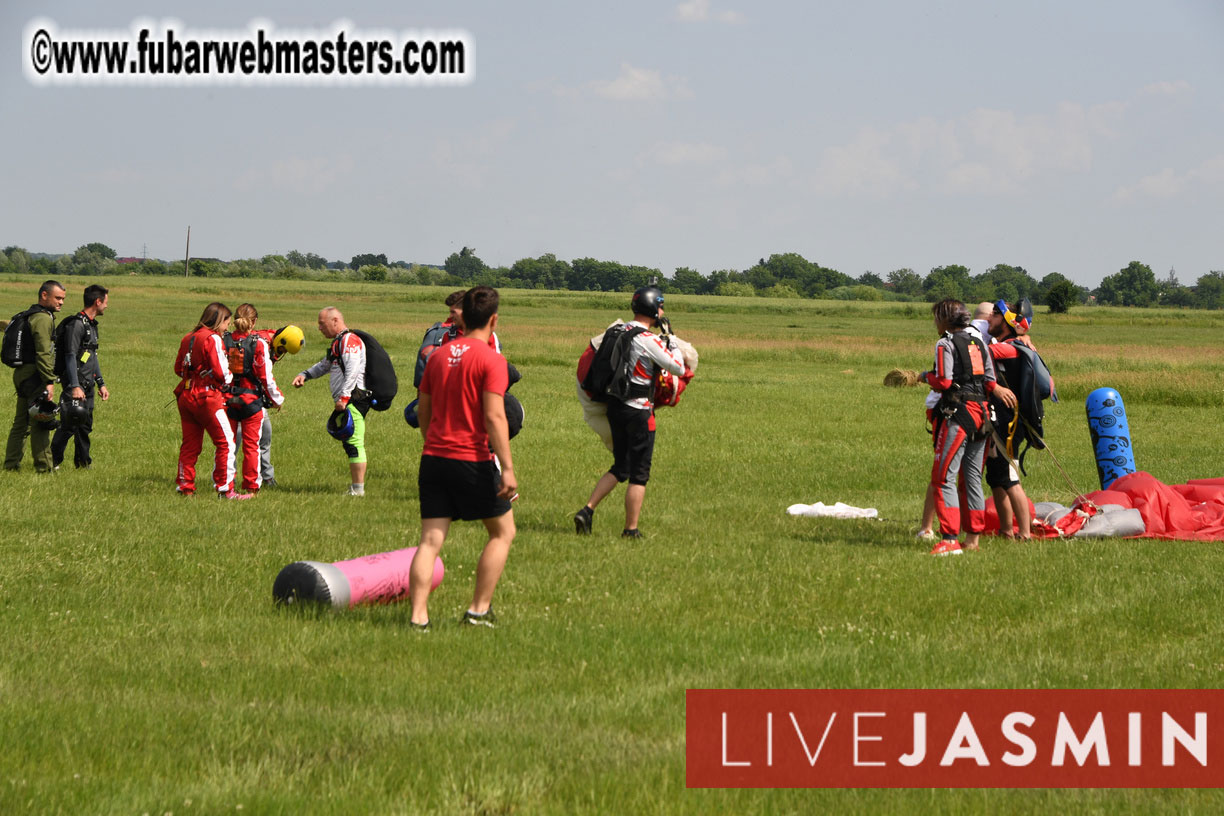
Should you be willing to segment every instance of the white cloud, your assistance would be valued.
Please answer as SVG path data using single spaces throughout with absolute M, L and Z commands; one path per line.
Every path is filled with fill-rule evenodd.
M 849 144 L 827 149 L 823 152 L 814 183 L 815 190 L 832 196 L 845 194 L 875 198 L 887 197 L 896 192 L 914 189 L 918 184 L 902 167 L 896 155 L 896 140 L 889 134 L 867 127 Z
M 744 186 L 759 187 L 788 182 L 794 177 L 794 166 L 790 159 L 783 155 L 771 161 L 763 163 L 751 163 L 735 166 L 724 167 L 718 174 L 715 180 L 718 185 L 725 187 L 739 187 Z
M 647 158 L 654 163 L 666 166 L 672 166 L 698 164 L 709 164 L 723 160 L 728 153 L 724 148 L 704 142 L 659 142 L 647 151 Z
M 1195 189 L 1206 189 L 1224 190 L 1224 154 L 1220 154 L 1205 161 L 1183 173 L 1178 173 L 1171 168 L 1164 168 L 1159 172 L 1143 177 L 1136 184 L 1119 187 L 1111 198 L 1115 203 L 1127 204 L 1146 199 L 1167 200 L 1177 197 Z
M 602 97 L 619 101 L 661 100 L 667 98 L 686 98 L 692 95 L 684 78 L 671 76 L 665 77 L 657 70 L 638 68 L 623 62 L 620 75 L 615 79 L 608 81 L 596 81 L 588 84 L 595 94 Z
M 343 154 L 335 157 L 316 156 L 312 157 L 302 157 L 292 156 L 277 160 L 265 166 L 250 169 L 234 180 L 234 187 L 241 192 L 249 192 L 258 188 L 271 188 L 303 195 L 314 195 L 342 186 L 351 175 L 354 168 L 354 162 L 351 156 Z
M 744 18 L 739 12 L 728 10 L 712 10 L 710 0 L 688 0 L 679 4 L 675 10 L 675 19 L 682 22 L 706 22 L 710 21 L 729 24 L 735 24 L 743 22 Z
M 1192 87 L 1188 81 L 1184 80 L 1176 81 L 1164 81 L 1152 83 L 1145 86 L 1140 89 L 1140 95 L 1173 96 L 1180 96 L 1188 94 L 1192 91 Z

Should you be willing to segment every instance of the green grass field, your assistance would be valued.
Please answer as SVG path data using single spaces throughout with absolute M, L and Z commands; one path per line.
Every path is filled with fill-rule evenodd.
M 276 367 L 282 385 L 325 350 L 314 325 L 317 308 L 331 303 L 383 341 L 408 385 L 420 334 L 444 313 L 442 288 L 113 277 L 100 358 L 113 398 L 95 411 L 94 469 L 36 478 L 29 466 L 0 480 L 4 541 L 0 558 L 0 813 L 606 813 L 1219 812 L 1224 799 L 1217 791 L 873 790 L 686 790 L 684 700 L 685 688 L 1218 688 L 1224 680 L 1224 605 L 1219 588 L 1224 549 L 1219 543 L 1113 540 L 1013 543 L 985 539 L 981 553 L 936 560 L 912 539 L 931 462 L 919 390 L 882 387 L 888 368 L 928 368 L 935 337 L 926 305 L 667 297 L 675 329 L 702 353 L 698 374 L 678 408 L 660 412 L 654 471 L 642 520 L 645 542 L 621 542 L 620 490 L 599 509 L 592 538 L 576 538 L 570 518 L 610 460 L 573 399 L 573 368 L 588 338 L 626 310 L 628 295 L 504 290 L 500 331 L 507 357 L 520 368 L 528 423 L 513 445 L 520 486 L 517 539 L 495 601 L 501 624 L 491 633 L 460 630 L 483 537 L 479 524 L 456 524 L 443 554 L 447 578 L 431 598 L 435 632 L 413 635 L 406 605 L 317 614 L 274 607 L 271 583 L 284 564 L 303 559 L 334 561 L 415 544 L 419 526 L 415 478 L 421 442 L 396 408 L 369 420 L 367 498 L 349 499 L 344 456 L 322 427 L 331 405 L 325 381 L 292 392 L 273 424 L 278 490 L 240 504 L 176 497 L 172 488 L 180 429 L 171 398 L 173 353 L 208 301 L 256 303 L 263 327 L 295 322 L 307 331 L 307 349 Z M 1224 475 L 1215 434 L 1224 397 L 1224 360 L 1216 353 L 1224 313 L 1094 309 L 1037 318 L 1032 335 L 1054 372 L 1063 403 L 1047 410 L 1047 439 L 1080 489 L 1098 487 L 1082 402 L 1094 387 L 1115 386 L 1126 400 L 1138 466 L 1169 482 Z M 883 520 L 854 522 L 787 517 L 788 504 L 839 501 L 878 508 Z M 1047 454 L 1031 453 L 1026 485 L 1033 501 L 1073 497 Z M 38 280 L 0 279 L 0 312 L 7 316 L 32 302 Z M 68 309 L 79 309 L 82 280 L 69 279 Z

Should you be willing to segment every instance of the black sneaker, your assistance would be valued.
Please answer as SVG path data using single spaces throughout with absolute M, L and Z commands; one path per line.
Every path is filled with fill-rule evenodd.
M 636 528 L 631 529 L 623 529 L 621 536 L 623 538 L 633 538 L 637 539 L 644 538 L 644 535 Z
M 593 510 L 588 506 L 584 506 L 573 517 L 576 527 L 576 533 L 580 535 L 587 535 L 591 534 L 592 530 Z
M 427 633 L 432 631 L 432 626 L 430 621 L 423 624 L 410 621 L 409 623 L 410 631 L 422 633 Z
M 491 607 L 486 613 L 478 615 L 469 610 L 464 612 L 460 622 L 465 625 L 478 626 L 482 626 L 495 629 L 496 617 Z
M 277 482 L 274 478 L 270 477 L 263 480 L 262 483 L 262 488 L 278 488 L 279 486 Z

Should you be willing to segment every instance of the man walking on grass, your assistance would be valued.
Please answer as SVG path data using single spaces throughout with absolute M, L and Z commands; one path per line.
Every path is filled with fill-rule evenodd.
M 650 474 L 655 434 L 654 398 L 656 373 L 660 367 L 677 375 L 683 374 L 685 369 L 682 354 L 648 330 L 657 327 L 663 317 L 663 294 L 660 288 L 652 285 L 637 289 L 632 298 L 633 322 L 609 329 L 602 343 L 620 342 L 614 338 L 630 331 L 627 362 L 628 378 L 626 399 L 608 398 L 607 416 L 613 443 L 614 462 L 610 470 L 599 479 L 586 504 L 574 516 L 577 534 L 591 534 L 594 509 L 620 482 L 629 481 L 625 498 L 625 523 L 621 537 L 640 538 L 638 523 Z
M 29 352 L 25 352 L 20 364 L 15 367 L 13 381 L 16 393 L 16 411 L 8 439 L 4 467 L 5 471 L 17 471 L 24 455 L 25 438 L 29 435 L 34 466 L 37 473 L 51 473 L 53 467 L 51 449 L 51 426 L 31 419 L 29 412 L 33 405 L 43 399 L 54 402 L 54 316 L 62 307 L 66 294 L 65 288 L 58 281 L 46 280 L 38 291 L 38 302 L 23 313 L 28 326 Z
M 418 408 L 419 426 L 424 442 L 418 476 L 422 524 L 420 540 L 410 572 L 411 627 L 422 632 L 429 630 L 428 596 L 435 563 L 453 520 L 482 520 L 489 537 L 478 563 L 473 601 L 461 619 L 462 624 L 494 627 L 495 620 L 491 602 L 516 532 L 510 500 L 517 491 L 504 404 L 508 378 L 506 360 L 488 345 L 498 322 L 499 293 L 491 287 L 478 286 L 464 293 L 462 311 L 464 334 L 442 345 L 429 359 L 421 382 Z

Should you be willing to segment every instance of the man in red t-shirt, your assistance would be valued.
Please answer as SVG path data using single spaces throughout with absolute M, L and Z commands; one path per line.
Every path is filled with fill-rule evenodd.
M 429 625 L 427 602 L 435 562 L 453 519 L 482 520 L 490 536 L 478 563 L 474 599 L 460 621 L 464 624 L 493 627 L 492 596 L 502 572 L 516 531 L 510 501 L 517 491 L 504 404 L 508 378 L 506 360 L 488 344 L 497 323 L 499 298 L 496 289 L 482 285 L 466 291 L 463 300 L 464 334 L 441 346 L 429 359 L 422 378 L 418 408 L 419 426 L 425 441 L 418 475 L 422 530 L 410 574 L 411 626 L 426 631 Z

